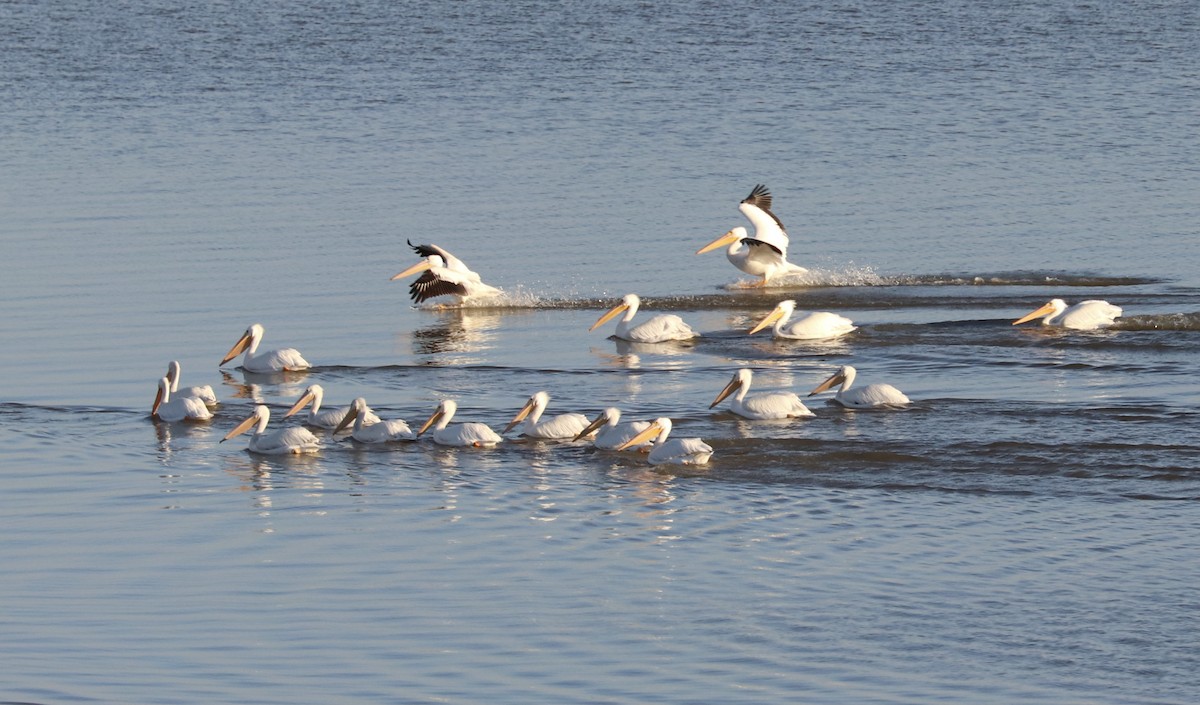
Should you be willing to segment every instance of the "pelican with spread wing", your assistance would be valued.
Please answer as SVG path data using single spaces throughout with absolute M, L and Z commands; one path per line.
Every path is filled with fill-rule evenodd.
M 741 271 L 762 279 L 753 286 L 765 287 L 773 277 L 781 275 L 802 274 L 809 270 L 787 261 L 789 238 L 781 222 L 771 210 L 772 196 L 765 185 L 760 184 L 755 186 L 749 196 L 741 201 L 738 208 L 750 221 L 756 230 L 751 236 L 743 226 L 735 227 L 699 250 L 695 254 L 702 254 L 727 245 L 726 255 L 728 260 Z
M 467 267 L 464 262 L 436 244 L 414 245 L 409 240 L 408 245 L 424 259 L 390 278 L 394 281 L 418 273 L 423 273 L 409 285 L 411 300 L 419 304 L 437 296 L 453 296 L 458 303 L 463 303 L 470 299 L 484 298 L 500 295 L 503 291 L 482 282 L 480 275 Z

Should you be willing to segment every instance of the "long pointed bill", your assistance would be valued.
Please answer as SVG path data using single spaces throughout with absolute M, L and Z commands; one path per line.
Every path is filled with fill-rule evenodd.
M 735 378 L 729 382 L 710 405 L 710 409 L 716 406 L 735 391 L 741 387 L 741 383 L 739 379 Z
M 589 331 L 593 331 L 613 318 L 627 310 L 628 306 L 626 304 L 622 303 L 613 308 L 598 319 L 589 329 Z
M 221 442 L 226 441 L 243 433 L 252 427 L 256 423 L 258 419 L 257 415 L 252 415 L 246 419 L 228 433 L 222 438 Z
M 393 281 L 430 269 L 432 266 L 428 260 L 423 260 L 405 270 L 393 276 L 390 280 Z
M 732 243 L 740 239 L 736 233 L 731 230 L 697 251 L 696 254 L 702 254 Z
M 652 422 L 650 426 L 617 448 L 619 452 L 635 446 L 640 445 L 656 437 L 661 432 L 662 428 L 657 422 Z
M 607 415 L 602 414 L 593 420 L 579 433 L 571 440 L 577 441 L 585 437 L 594 432 L 607 422 Z
M 284 418 L 287 418 L 301 410 L 306 405 L 314 399 L 315 395 L 311 392 L 307 392 L 300 397 L 300 399 L 284 414 Z
M 163 390 L 161 385 L 156 392 L 155 399 L 152 406 L 151 416 L 153 417 L 157 415 L 158 408 L 159 408 L 163 400 Z
M 423 434 L 443 416 L 443 410 L 440 408 L 434 412 L 429 419 L 425 422 L 417 433 L 417 437 Z
M 225 364 L 246 350 L 251 341 L 251 335 L 247 332 L 233 345 L 220 362 L 219 366 Z
M 1043 317 L 1054 310 L 1052 304 L 1048 303 L 1036 310 L 1017 320 L 1013 321 L 1012 325 L 1016 325 L 1038 318 Z
M 358 416 L 358 409 L 356 405 L 351 405 L 351 406 L 346 415 L 333 431 L 335 435 L 340 432 L 352 423 L 353 423 Z
M 807 396 L 812 396 L 828 390 L 837 384 L 843 382 L 845 378 L 841 371 L 835 373 L 823 382 L 811 392 Z
M 517 424 L 526 418 L 535 406 L 535 401 L 531 398 L 522 408 L 504 429 L 504 433 L 511 431 Z
M 783 316 L 783 310 L 777 307 L 754 327 L 748 333 L 752 335 L 765 328 L 777 321 Z

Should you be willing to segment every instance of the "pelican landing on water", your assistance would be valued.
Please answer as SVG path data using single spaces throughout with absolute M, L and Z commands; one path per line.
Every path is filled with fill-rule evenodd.
M 1087 300 L 1068 306 L 1064 300 L 1055 298 L 1036 310 L 1013 322 L 1013 326 L 1041 317 L 1043 325 L 1076 330 L 1094 330 L 1111 326 L 1117 318 L 1122 315 L 1122 309 L 1103 300 Z
M 460 304 L 474 298 L 482 298 L 500 295 L 503 291 L 482 282 L 480 275 L 468 268 L 465 263 L 444 249 L 434 244 L 422 245 L 414 245 L 409 241 L 409 245 L 423 260 L 390 278 L 394 281 L 420 272 L 424 273 L 409 285 L 410 298 L 417 304 L 438 296 L 452 296 Z
M 765 287 L 775 276 L 803 274 L 809 270 L 787 261 L 789 238 L 781 222 L 770 209 L 773 198 L 765 185 L 760 184 L 755 186 L 749 196 L 741 201 L 738 208 L 750 221 L 755 228 L 754 236 L 749 235 L 744 227 L 735 227 L 699 250 L 695 254 L 702 254 L 727 245 L 726 255 L 731 264 L 748 274 L 762 278 L 753 286 Z

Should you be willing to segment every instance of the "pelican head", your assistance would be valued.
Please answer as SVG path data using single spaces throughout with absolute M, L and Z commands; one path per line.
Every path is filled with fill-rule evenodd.
M 308 403 L 312 402 L 314 411 L 319 410 L 323 397 L 323 387 L 318 384 L 313 384 L 306 388 L 304 392 L 294 405 L 284 414 L 284 418 L 290 417 L 305 407 Z
M 842 366 L 833 374 L 810 392 L 808 396 L 812 396 L 830 389 L 839 384 L 843 385 L 843 389 L 847 388 L 853 381 L 856 375 L 856 371 L 854 367 L 850 366 Z
M 635 294 L 630 293 L 624 296 L 621 303 L 611 309 L 599 318 L 591 327 L 589 331 L 594 330 L 623 312 L 630 311 L 626 318 L 631 318 L 637 311 L 640 305 L 640 298 Z
M 747 230 L 741 226 L 733 228 L 724 234 L 698 250 L 695 254 L 702 254 L 718 248 L 722 246 L 731 245 L 742 240 L 748 236 Z
M 369 410 L 364 397 L 357 397 L 352 402 L 346 414 L 342 420 L 337 426 L 333 432 L 335 435 L 340 432 L 351 424 L 361 416 L 365 416 Z
M 151 416 L 156 417 L 160 406 L 165 402 L 169 401 L 170 389 L 170 381 L 166 376 L 159 380 L 155 399 L 152 405 Z
M 1055 298 L 1051 300 L 1036 310 L 1014 321 L 1011 325 L 1016 325 L 1038 318 L 1049 318 L 1058 315 L 1068 307 L 1064 300 Z
M 571 440 L 577 441 L 589 435 L 605 425 L 615 425 L 619 422 L 621 414 L 619 410 L 615 407 L 607 407 L 581 431 Z
M 505 433 L 509 432 L 520 422 L 532 414 L 531 421 L 536 422 L 540 417 L 550 400 L 549 394 L 544 391 L 540 391 L 530 396 L 530 397 L 522 408 L 504 429 Z
M 772 312 L 765 317 L 755 326 L 749 332 L 749 334 L 754 334 L 776 322 L 785 321 L 791 316 L 795 309 L 797 303 L 793 300 L 784 300 L 778 304 Z
M 406 277 L 417 273 L 435 268 L 441 268 L 445 266 L 443 258 L 438 255 L 430 255 L 403 271 L 391 277 L 392 281 Z
M 225 364 L 245 351 L 249 349 L 252 354 L 256 349 L 263 336 L 264 329 L 261 324 L 255 323 L 248 327 L 241 337 L 229 350 L 219 364 L 219 366 Z
M 252 414 L 224 436 L 220 442 L 224 442 L 245 432 L 257 424 L 258 428 L 255 432 L 261 434 L 265 429 L 269 421 L 270 413 L 268 407 L 260 404 L 256 406 Z
M 431 427 L 444 428 L 450 421 L 456 412 L 457 406 L 455 401 L 446 399 L 440 402 L 438 408 L 422 426 L 417 433 L 417 437 L 424 433 Z
M 672 426 L 670 419 L 664 417 L 660 417 L 652 422 L 648 427 L 638 434 L 621 445 L 617 450 L 622 451 L 635 446 L 640 445 L 657 438 L 666 433 L 669 434 Z
M 736 391 L 749 388 L 752 378 L 752 371 L 747 368 L 743 368 L 736 371 L 731 380 L 717 396 L 711 404 L 709 408 L 713 408 Z

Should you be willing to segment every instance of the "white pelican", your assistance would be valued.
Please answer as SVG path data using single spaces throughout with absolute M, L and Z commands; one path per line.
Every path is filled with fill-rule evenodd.
M 195 397 L 171 397 L 169 378 L 164 377 L 159 380 L 158 389 L 152 407 L 151 416 L 160 420 L 169 422 L 188 421 L 204 421 L 212 418 L 212 413 L 202 401 Z
M 418 437 L 436 423 L 436 427 L 433 436 L 434 442 L 441 445 L 456 446 L 493 447 L 503 439 L 485 424 L 474 422 L 459 423 L 450 428 L 449 424 L 457 409 L 456 403 L 452 400 L 443 400 L 438 408 L 417 433 Z
M 351 437 L 360 443 L 375 444 L 397 441 L 410 441 L 416 439 L 416 435 L 405 421 L 397 419 L 393 420 L 381 420 L 368 424 L 366 420 L 369 415 L 374 416 L 363 397 L 358 397 L 352 402 L 346 415 L 334 430 L 334 435 L 353 423 L 353 431 Z
M 794 321 L 790 320 L 796 305 L 795 300 L 786 300 L 779 303 L 774 310 L 749 331 L 751 335 L 774 323 L 774 337 L 801 340 L 816 340 L 832 338 L 847 334 L 857 329 L 849 318 L 829 312 L 810 312 L 802 315 Z
M 782 274 L 803 274 L 808 270 L 787 261 L 788 237 L 781 222 L 770 210 L 772 198 L 765 185 L 760 184 L 755 186 L 750 195 L 739 204 L 739 209 L 755 226 L 755 234 L 749 237 L 744 227 L 737 226 L 696 252 L 702 254 L 728 244 L 726 257 L 734 266 L 750 275 L 763 277 L 755 286 L 766 286 L 772 277 Z
M 252 415 L 228 432 L 221 443 L 243 433 L 256 425 L 247 448 L 251 452 L 269 455 L 279 455 L 313 453 L 320 449 L 320 440 L 304 427 L 287 427 L 267 433 L 266 429 L 270 416 L 269 409 L 264 405 L 257 405 Z
M 576 441 L 595 431 L 594 447 L 604 450 L 617 450 L 639 433 L 645 430 L 650 426 L 650 422 L 644 421 L 636 421 L 620 424 L 621 412 L 616 407 L 609 407 L 604 410 L 572 439 Z M 636 450 L 640 446 L 630 447 Z
M 298 412 L 311 402 L 312 406 L 303 423 L 325 429 L 336 429 L 351 410 L 350 406 L 322 410 L 321 406 L 323 399 L 323 387 L 317 383 L 306 388 L 300 397 L 284 415 L 284 419 Z M 370 425 L 380 422 L 380 418 L 368 408 L 364 414 L 364 425 Z
M 1103 300 L 1087 300 L 1068 306 L 1064 300 L 1055 298 L 1036 310 L 1013 322 L 1016 325 L 1041 317 L 1043 325 L 1078 330 L 1094 330 L 1112 325 L 1115 319 L 1122 315 L 1122 309 Z
M 862 409 L 885 406 L 898 406 L 910 403 L 909 398 L 892 385 L 881 383 L 871 384 L 861 388 L 850 389 L 856 377 L 856 369 L 851 366 L 843 366 L 811 392 L 809 396 L 823 392 L 840 383 L 840 389 L 835 395 L 833 400 L 845 407 Z
M 766 392 L 747 396 L 752 381 L 752 370 L 743 367 L 736 372 L 731 380 L 717 396 L 709 408 L 713 408 L 737 390 L 737 394 L 730 405 L 730 411 L 745 418 L 759 420 L 807 417 L 816 415 L 806 407 L 798 395 L 790 392 Z
M 410 284 L 410 296 L 415 303 L 421 303 L 431 298 L 444 295 L 453 295 L 460 304 L 468 299 L 500 295 L 502 291 L 483 282 L 478 274 L 470 269 L 460 260 L 442 248 L 436 245 L 413 245 L 410 240 L 408 244 L 425 259 L 390 278 L 394 281 L 421 272 L 426 272 Z
M 616 450 L 624 450 L 641 444 L 651 439 L 656 439 L 648 456 L 648 462 L 653 465 L 664 464 L 699 465 L 707 464 L 713 452 L 713 448 L 699 438 L 673 439 L 668 438 L 672 428 L 671 419 L 664 417 L 660 417 L 651 423 L 649 427 L 622 445 Z
M 250 372 L 267 373 L 287 371 L 297 371 L 309 369 L 311 366 L 295 348 L 285 348 L 267 351 L 258 355 L 257 350 L 265 329 L 256 322 L 248 328 L 242 336 L 226 354 L 219 364 L 223 365 L 244 351 L 242 365 L 243 369 Z
M 504 430 L 504 434 L 510 431 L 524 419 L 521 434 L 530 438 L 553 439 L 573 438 L 588 425 L 588 417 L 577 413 L 566 413 L 549 418 L 543 421 L 541 417 L 550 399 L 550 395 L 542 390 L 532 395 Z
M 167 378 L 170 382 L 170 390 L 172 397 L 193 397 L 198 399 L 211 408 L 219 403 L 211 385 L 180 387 L 179 383 L 181 371 L 181 364 L 177 361 L 171 361 L 168 367 Z
M 623 297 L 622 302 L 600 317 L 589 330 L 594 330 L 622 312 L 626 313 L 618 323 L 614 334 L 616 338 L 633 342 L 648 343 L 658 343 L 670 341 L 688 340 L 699 336 L 679 316 L 672 314 L 658 314 L 636 325 L 631 325 L 632 320 L 638 311 L 641 299 L 635 294 L 628 294 Z

